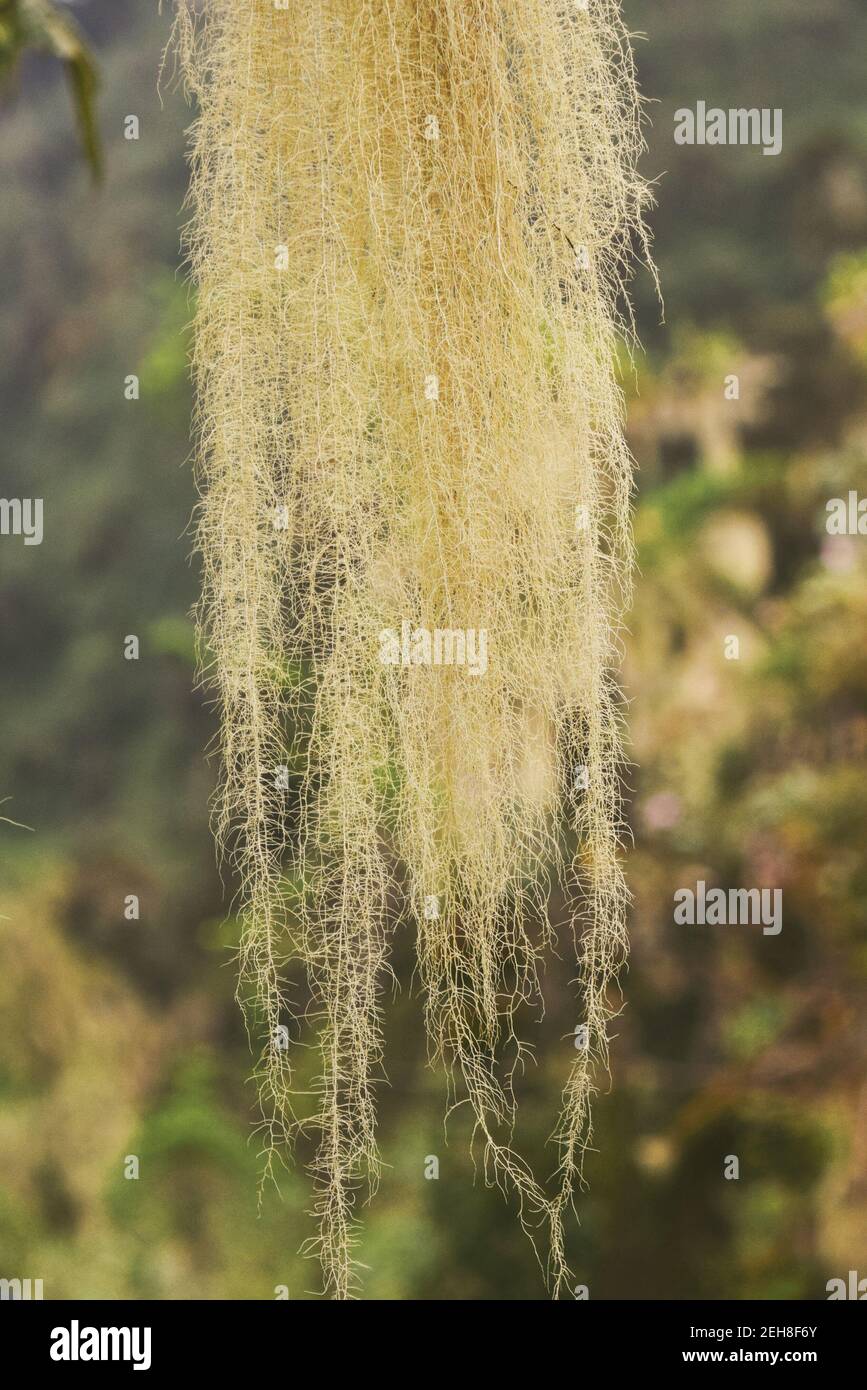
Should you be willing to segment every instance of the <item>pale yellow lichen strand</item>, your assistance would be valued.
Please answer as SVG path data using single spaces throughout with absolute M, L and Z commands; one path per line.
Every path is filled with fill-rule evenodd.
M 204 590 L 201 633 L 222 705 L 223 784 L 216 824 L 242 878 L 241 996 L 262 1048 L 259 1069 L 267 1160 L 296 1130 L 290 1050 L 272 1043 L 288 1012 L 284 961 L 293 953 L 305 964 L 322 1046 L 315 1203 L 326 1291 L 343 1298 L 355 1288 L 355 1190 L 378 1175 L 374 1090 L 381 1069 L 380 998 L 394 921 L 414 914 L 432 1057 L 448 1066 L 455 1100 L 469 1103 L 488 1180 L 512 1191 L 556 1292 L 566 1276 L 563 1222 L 580 1179 L 595 1077 L 606 1069 L 617 972 L 625 954 L 625 890 L 619 861 L 620 737 L 616 681 L 619 621 L 629 593 L 631 472 L 615 370 L 624 276 L 648 196 L 635 171 L 642 138 L 631 54 L 615 0 L 473 0 L 295 0 L 284 10 L 269 0 L 209 0 L 179 11 L 181 65 L 199 106 L 193 139 L 189 256 L 197 292 L 195 354 Z M 555 880 L 572 907 L 587 1048 L 575 1051 L 558 1127 L 559 1175 L 548 1188 L 513 1147 L 514 1092 L 497 1056 L 521 1066 L 516 1010 L 539 999 L 537 964 L 552 940 L 547 901 Z M 383 664 L 381 633 L 485 632 L 485 665 Z

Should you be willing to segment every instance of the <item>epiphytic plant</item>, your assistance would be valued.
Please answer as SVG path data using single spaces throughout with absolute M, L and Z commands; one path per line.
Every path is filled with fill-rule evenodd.
M 188 246 L 197 297 L 195 350 L 204 596 L 200 627 L 221 706 L 224 775 L 216 825 L 242 879 L 241 998 L 261 1052 L 258 1072 L 268 1166 L 298 1130 L 286 979 L 291 960 L 303 962 L 321 1046 L 314 1198 L 326 1292 L 345 1298 L 355 1286 L 355 1191 L 378 1176 L 374 1091 L 381 1064 L 380 999 L 395 921 L 414 917 L 431 1050 L 472 1112 L 487 1179 L 512 1192 L 557 1293 L 567 1273 L 562 1234 L 590 1132 L 589 1102 L 607 1062 L 613 986 L 625 952 L 625 889 L 618 857 L 619 790 L 618 625 L 629 588 L 631 472 L 614 365 L 626 271 L 648 195 L 635 169 L 642 142 L 631 54 L 616 0 L 207 0 L 180 5 L 177 36 L 185 80 L 196 99 Z M 570 901 L 579 959 L 584 1040 L 565 1075 L 554 1186 L 542 1184 L 512 1144 L 518 1007 L 538 997 L 537 965 L 553 934 L 547 903 L 555 880 Z

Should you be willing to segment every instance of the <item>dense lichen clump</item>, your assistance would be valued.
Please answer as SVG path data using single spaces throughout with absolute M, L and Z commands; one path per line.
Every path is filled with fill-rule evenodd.
M 609 990 L 625 952 L 624 886 L 618 861 L 619 743 L 614 667 L 629 577 L 631 472 L 614 369 L 620 291 L 647 194 L 634 170 L 642 139 L 631 57 L 615 0 L 562 4 L 544 0 L 301 0 L 211 0 L 179 10 L 178 41 L 185 78 L 196 99 L 188 244 L 197 295 L 195 357 L 204 575 L 202 635 L 222 709 L 224 777 L 216 821 L 242 879 L 241 995 L 262 1056 L 258 1067 L 268 1163 L 296 1131 L 286 976 L 289 960 L 303 961 L 322 1052 L 314 1181 L 326 1291 L 343 1298 L 355 1287 L 353 1194 L 378 1174 L 374 1090 L 381 1064 L 380 998 L 395 921 L 414 917 L 432 1057 L 445 1065 L 484 1145 L 486 1178 L 513 1192 L 556 1291 L 566 1276 L 562 1221 L 579 1178 L 595 1075 L 606 1067 Z M 587 1046 L 575 1049 L 557 1132 L 559 1174 L 547 1189 L 510 1144 L 515 1098 L 497 1057 L 521 1058 L 513 1020 L 520 1004 L 538 999 L 537 964 L 553 933 L 546 925 L 550 887 L 556 881 L 573 908 Z

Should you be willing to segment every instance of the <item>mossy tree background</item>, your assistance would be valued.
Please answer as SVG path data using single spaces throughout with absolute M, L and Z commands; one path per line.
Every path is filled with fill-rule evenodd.
M 627 661 L 635 758 L 633 964 L 614 1054 L 615 1089 L 597 1105 L 597 1149 L 571 1258 L 594 1296 L 821 1296 L 826 1279 L 865 1262 L 863 1010 L 867 955 L 863 901 L 864 557 L 857 540 L 830 545 L 822 527 L 826 498 L 864 487 L 865 378 L 859 258 L 867 245 L 863 96 L 854 57 L 866 36 L 859 6 L 839 0 L 817 17 L 796 3 L 773 8 L 626 5 L 628 21 L 651 36 L 638 52 L 643 89 L 658 98 L 645 173 L 668 170 L 654 224 L 670 329 L 659 329 L 649 285 L 640 289 L 644 358 L 630 416 L 640 471 L 638 531 L 642 576 Z M 5 1272 L 44 1274 L 47 1296 L 271 1297 L 277 1283 L 303 1298 L 315 1279 L 294 1251 L 307 1233 L 305 1183 L 291 1175 L 257 1222 L 246 1043 L 231 1001 L 229 949 L 204 812 L 213 772 L 200 761 L 214 715 L 192 692 L 192 638 L 186 615 L 198 587 L 181 538 L 194 500 L 186 458 L 189 407 L 182 328 L 190 316 L 176 260 L 177 210 L 185 190 L 180 105 L 159 107 L 152 78 L 167 24 L 96 2 L 78 11 L 100 54 L 106 186 L 95 196 L 77 155 L 66 90 L 49 62 L 28 62 L 17 101 L 3 116 L 4 334 L 19 350 L 3 356 L 4 495 L 46 497 L 46 542 L 38 549 L 2 544 L 3 811 L 37 829 L 33 836 L 3 825 L 2 884 L 3 1036 L 0 1239 Z M 543 1297 L 537 1270 L 501 1200 L 473 1183 L 458 1116 L 442 1143 L 442 1084 L 426 1068 L 417 1001 L 404 989 L 387 1019 L 391 1088 L 382 1092 L 383 1185 L 366 1222 L 367 1297 Z M 785 153 L 775 162 L 749 150 L 679 151 L 670 144 L 672 110 L 701 95 L 725 105 L 757 101 L 737 76 L 747 51 L 765 75 L 761 104 L 785 108 Z M 681 936 L 669 920 L 672 890 L 699 877 L 783 883 L 787 913 L 781 938 Z M 531 1147 L 540 1157 L 575 1018 L 567 964 L 548 971 L 549 1015 L 522 1104 Z M 712 415 L 724 366 L 755 385 L 739 419 Z M 742 662 L 723 664 L 721 634 L 742 632 Z M 136 630 L 144 637 L 140 663 L 122 662 L 122 636 Z M 722 1180 L 722 1156 L 742 1154 L 741 1183 Z M 123 921 L 123 896 L 141 893 L 142 922 Z M 125 372 L 141 373 L 142 401 L 123 401 Z M 123 142 L 122 117 L 140 113 L 144 138 Z M 141 1154 L 142 1179 L 122 1180 L 123 1155 Z M 411 942 L 397 941 L 395 970 L 409 978 Z M 424 1156 L 440 1156 L 440 1181 L 424 1181 Z

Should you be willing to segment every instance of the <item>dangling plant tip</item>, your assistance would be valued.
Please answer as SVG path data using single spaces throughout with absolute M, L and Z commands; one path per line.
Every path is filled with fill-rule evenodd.
M 632 247 L 644 247 L 647 192 L 635 169 L 643 141 L 631 53 L 616 0 L 569 4 L 545 0 L 246 0 L 191 0 L 180 7 L 175 33 L 186 83 L 196 102 L 187 247 L 197 295 L 194 363 L 204 589 L 199 630 L 221 709 L 222 780 L 215 827 L 239 874 L 243 923 L 240 994 L 256 1044 L 267 1166 L 297 1133 L 288 975 L 301 965 L 320 1042 L 312 1184 L 325 1292 L 342 1299 L 358 1288 L 356 1196 L 378 1180 L 375 1089 L 382 1072 L 381 1011 L 391 937 L 398 921 L 415 920 L 431 1058 L 447 1070 L 453 1102 L 469 1106 L 486 1180 L 510 1193 L 556 1296 L 568 1275 L 563 1237 L 590 1135 L 590 1099 L 608 1064 L 608 1031 L 624 952 L 626 892 L 619 857 L 621 721 L 616 680 L 621 616 L 629 599 L 631 474 L 615 368 Z M 523 1057 L 517 1031 L 527 1004 L 540 1003 L 538 969 L 553 940 L 549 901 L 555 882 L 574 926 L 584 1038 L 564 1076 L 556 1178 L 543 1183 L 511 1141 L 517 1105 L 503 1057 Z

